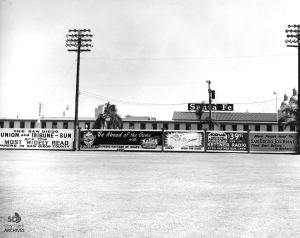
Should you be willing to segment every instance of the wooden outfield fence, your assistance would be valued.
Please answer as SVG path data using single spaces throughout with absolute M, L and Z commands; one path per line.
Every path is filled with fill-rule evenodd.
M 297 132 L 276 132 L 238 131 L 180 130 L 79 130 L 78 137 L 78 144 L 76 149 L 84 151 L 92 150 L 107 151 L 145 151 L 168 152 L 194 152 L 198 153 L 221 152 L 264 153 L 297 153 L 297 147 L 298 143 Z M 0 149 L 14 149 L 59 150 L 74 150 L 74 131 L 71 129 L 0 129 Z

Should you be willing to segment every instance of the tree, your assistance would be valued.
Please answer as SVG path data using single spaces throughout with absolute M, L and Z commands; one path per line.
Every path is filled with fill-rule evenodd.
M 293 105 L 290 105 L 288 106 L 282 111 L 283 115 L 278 121 L 280 125 L 284 124 L 284 129 L 289 126 L 295 126 L 299 128 L 299 124 L 298 118 L 299 114 L 298 113 L 298 101 L 295 100 Z
M 114 129 L 118 129 L 122 127 L 122 120 L 120 116 L 117 112 L 117 110 L 116 105 L 112 104 L 109 102 L 108 101 L 105 105 L 103 113 L 99 114 L 95 121 L 93 128 L 94 129 L 105 129 L 106 127 L 106 121 L 109 120 Z
M 206 104 L 203 100 L 199 105 L 196 111 L 197 112 L 195 112 L 198 117 L 199 122 L 201 131 L 203 127 L 203 124 L 210 124 L 210 121 L 212 126 L 217 125 L 218 125 L 218 122 L 215 120 L 211 118 L 209 118 L 209 116 L 204 118 L 203 120 L 202 118 L 204 115 L 204 108 L 206 108 Z

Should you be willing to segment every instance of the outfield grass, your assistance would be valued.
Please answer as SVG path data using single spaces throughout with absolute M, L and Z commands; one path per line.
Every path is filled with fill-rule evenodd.
M 0 150 L 0 219 L 0 237 L 113 237 L 181 237 L 300 237 L 300 155 L 291 155 L 216 153 L 167 153 L 91 152 L 31 151 Z M 5 226 L 9 225 L 8 216 L 13 216 L 16 211 L 22 218 L 20 224 L 24 225 L 25 233 L 4 233 Z

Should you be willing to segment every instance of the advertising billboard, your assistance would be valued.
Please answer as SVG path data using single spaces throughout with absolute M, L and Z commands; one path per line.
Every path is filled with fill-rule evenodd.
M 162 131 L 150 130 L 152 131 L 126 130 L 82 130 L 80 133 L 80 150 L 104 150 L 135 151 L 162 151 Z
M 66 129 L 25 129 L 0 129 L 0 149 L 44 149 L 67 150 L 73 150 L 74 132 L 75 131 Z
M 208 131 L 207 134 L 207 138 L 206 142 L 207 147 L 206 150 L 209 151 L 221 151 L 240 152 L 248 152 L 248 133 L 246 132 L 240 132 L 236 131 L 232 132 L 218 131 Z
M 194 131 L 165 131 L 164 150 L 167 151 L 183 151 L 204 152 L 204 132 Z
M 250 152 L 256 152 L 277 153 L 297 153 L 297 133 L 295 132 L 291 132 L 287 133 L 283 132 L 278 133 L 274 132 L 262 133 L 264 132 L 250 132 Z

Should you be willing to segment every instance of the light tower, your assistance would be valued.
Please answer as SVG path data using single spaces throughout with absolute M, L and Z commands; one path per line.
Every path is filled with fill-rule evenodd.
M 78 49 L 68 49 L 69 52 L 73 51 L 78 53 L 77 54 L 77 66 L 76 85 L 75 106 L 75 112 L 74 133 L 74 142 L 73 147 L 75 151 L 77 147 L 77 131 L 79 126 L 78 123 L 78 107 L 79 87 L 79 79 L 80 59 L 80 52 L 88 51 L 92 51 L 91 50 L 84 47 L 93 47 L 92 43 L 91 45 L 93 35 L 89 34 L 83 34 L 86 32 L 91 32 L 91 30 L 89 29 L 69 29 L 69 33 L 74 32 L 74 34 L 67 34 L 66 47 L 75 47 Z

